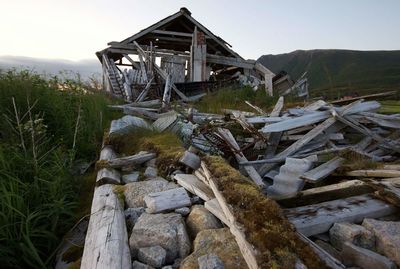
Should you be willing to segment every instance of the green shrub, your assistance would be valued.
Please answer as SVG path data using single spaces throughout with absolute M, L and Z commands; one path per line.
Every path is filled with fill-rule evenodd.
M 55 78 L 47 80 L 36 74 L 26 71 L 0 72 L 0 235 L 0 262 L 3 268 L 50 268 L 62 237 L 78 218 L 77 209 L 81 189 L 85 189 L 81 178 L 70 174 L 71 169 L 75 160 L 80 159 L 94 161 L 101 145 L 104 128 L 108 127 L 113 116 L 107 108 L 110 101 L 102 94 L 89 91 L 88 87 L 79 82 L 68 81 L 64 83 Z

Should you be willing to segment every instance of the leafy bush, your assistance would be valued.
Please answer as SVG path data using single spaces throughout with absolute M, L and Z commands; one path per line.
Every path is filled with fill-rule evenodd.
M 101 145 L 104 128 L 109 125 L 112 114 L 106 109 L 110 101 L 99 93 L 91 92 L 83 83 L 70 81 L 63 83 L 56 78 L 47 80 L 36 74 L 26 71 L 0 72 L 0 235 L 0 262 L 3 268 L 52 268 L 52 262 L 61 238 L 77 219 L 76 209 L 82 184 L 80 178 L 71 175 L 70 171 L 75 160 L 80 159 L 94 161 Z

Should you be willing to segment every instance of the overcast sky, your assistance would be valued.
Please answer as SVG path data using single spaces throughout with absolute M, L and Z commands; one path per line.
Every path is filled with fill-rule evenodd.
M 95 58 L 94 53 L 104 48 L 109 41 L 120 41 L 146 27 L 179 10 L 179 8 L 185 6 L 192 12 L 192 16 L 231 44 L 234 50 L 246 58 L 256 59 L 263 54 L 273 54 L 284 53 L 299 49 L 326 49 L 331 48 L 365 50 L 393 50 L 400 49 L 400 0 L 318 0 L 252 1 L 207 0 L 189 1 L 167 0 L 132 0 L 122 1 L 112 0 L 0 0 L 0 55 L 13 55 L 57 59 L 77 60 Z

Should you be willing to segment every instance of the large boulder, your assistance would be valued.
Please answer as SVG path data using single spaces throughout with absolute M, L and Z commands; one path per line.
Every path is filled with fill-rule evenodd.
M 194 252 L 189 256 L 183 260 L 181 264 L 180 269 L 198 269 L 198 258 L 204 255 L 211 254 L 218 256 L 223 263 L 226 269 L 247 268 L 247 265 L 242 255 L 233 235 L 230 232 L 228 228 L 222 228 L 220 229 L 216 229 L 204 230 L 198 233 L 194 242 Z
M 368 249 L 372 250 L 375 246 L 375 238 L 372 232 L 368 230 L 363 226 L 350 223 L 335 223 L 329 231 L 330 236 L 330 240 L 332 244 L 336 249 L 341 250 L 345 242 L 350 242 L 357 246 Z
M 400 222 L 388 221 L 380 221 L 372 219 L 364 219 L 362 226 L 371 231 L 375 235 L 376 241 L 376 247 L 377 251 L 383 254 L 392 260 L 400 267 Z
M 136 257 L 139 249 L 147 247 L 160 246 L 166 250 L 166 256 L 165 263 L 168 264 L 173 263 L 176 258 L 185 258 L 189 253 L 191 248 L 191 244 L 185 228 L 185 224 L 181 215 L 176 213 L 162 214 L 151 214 L 143 213 L 137 221 L 132 231 L 129 242 L 130 247 L 133 257 Z
M 158 177 L 149 180 L 129 183 L 125 185 L 124 192 L 125 201 L 128 207 L 134 207 L 132 208 L 141 207 L 145 207 L 144 197 L 148 194 L 167 190 L 180 187 L 179 186 L 160 177 Z
M 211 229 L 215 229 L 222 228 L 222 225 L 220 221 L 202 205 L 194 205 L 191 210 L 188 217 L 187 218 L 186 222 L 188 229 L 189 234 L 194 238 L 195 238 L 198 233 L 203 230 Z

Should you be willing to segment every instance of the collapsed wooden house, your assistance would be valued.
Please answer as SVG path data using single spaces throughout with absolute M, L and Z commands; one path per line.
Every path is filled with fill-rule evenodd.
M 178 12 L 119 42 L 108 42 L 109 47 L 96 53 L 103 67 L 103 87 L 106 91 L 130 101 L 140 102 L 145 100 L 147 96 L 163 98 L 163 103 L 168 103 L 172 95 L 187 101 L 195 99 L 211 89 L 215 88 L 232 79 L 232 75 L 239 71 L 243 75 L 256 77 L 263 83 L 268 94 L 273 95 L 272 79 L 274 74 L 260 63 L 254 60 L 246 60 L 237 53 L 231 49 L 231 45 L 214 34 L 191 16 L 191 12 L 186 8 L 181 8 Z

